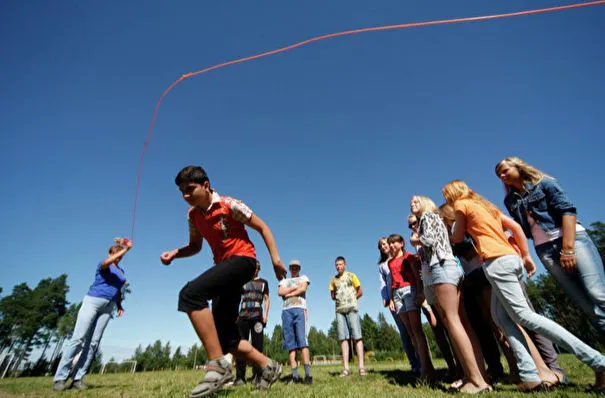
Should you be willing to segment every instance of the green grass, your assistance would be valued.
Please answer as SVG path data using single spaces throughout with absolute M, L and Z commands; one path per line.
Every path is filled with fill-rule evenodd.
M 312 366 L 313 386 L 299 385 L 288 385 L 279 381 L 267 392 L 255 392 L 249 383 L 244 386 L 227 388 L 216 396 L 235 398 L 240 397 L 248 397 L 251 393 L 260 397 L 283 397 L 289 395 L 293 397 L 402 397 L 443 397 L 452 395 L 444 391 L 416 385 L 414 379 L 409 372 L 409 365 L 398 362 L 367 363 L 369 374 L 365 379 L 358 376 L 356 367 L 352 367 L 352 376 L 343 379 L 336 376 L 341 370 L 341 366 Z M 58 393 L 51 391 L 52 378 L 48 377 L 5 379 L 0 381 L 0 397 L 174 397 L 186 397 L 201 377 L 202 371 L 184 370 L 182 371 L 165 371 L 124 374 L 89 375 L 85 379 L 90 388 L 85 391 L 66 391 Z M 559 388 L 551 393 L 535 393 L 530 396 L 569 397 L 582 397 L 591 396 L 584 391 L 593 381 L 593 372 L 570 355 L 562 355 L 561 363 L 573 384 Z M 529 395 L 516 392 L 514 386 L 497 384 L 497 392 L 482 395 L 482 397 L 525 397 Z M 435 365 L 443 371 L 445 364 L 439 360 L 435 360 Z M 286 368 L 283 375 L 289 374 L 289 368 Z

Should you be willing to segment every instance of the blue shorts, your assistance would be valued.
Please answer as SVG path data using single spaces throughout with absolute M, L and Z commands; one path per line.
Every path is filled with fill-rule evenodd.
M 416 291 L 416 286 L 407 286 L 405 287 L 397 288 L 393 293 L 393 299 L 395 306 L 396 313 L 400 314 L 403 313 L 420 309 L 415 305 Z
M 430 265 L 430 270 L 431 280 L 429 285 L 444 284 L 451 284 L 457 286 L 461 284 L 464 275 L 462 269 L 458 265 L 458 263 L 454 260 L 447 260 L 434 264 Z
M 338 341 L 348 340 L 350 338 L 357 341 L 362 339 L 362 335 L 360 321 L 358 311 L 351 311 L 345 314 L 340 313 L 336 313 L 337 329 Z
M 305 310 L 301 308 L 290 308 L 282 311 L 282 328 L 285 350 L 290 351 L 308 347 L 308 343 L 306 337 L 306 331 Z

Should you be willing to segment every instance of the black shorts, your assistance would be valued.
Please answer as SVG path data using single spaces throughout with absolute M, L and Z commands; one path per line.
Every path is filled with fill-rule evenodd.
M 238 315 L 243 285 L 253 279 L 256 268 L 256 259 L 242 256 L 234 256 L 214 266 L 193 280 L 188 282 L 180 291 L 178 305 L 178 310 L 187 313 L 208 308 L 208 302 L 212 299 L 212 311 L 219 339 L 223 352 L 229 352 L 234 350 L 241 339 L 236 322 Z

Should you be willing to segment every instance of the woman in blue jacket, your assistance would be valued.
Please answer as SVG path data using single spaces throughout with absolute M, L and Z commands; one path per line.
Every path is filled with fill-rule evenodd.
M 595 245 L 583 226 L 577 221 L 576 208 L 556 180 L 516 157 L 509 157 L 499 162 L 496 167 L 496 174 L 502 181 L 506 190 L 505 205 L 509 213 L 522 227 L 527 238 L 533 239 L 536 252 L 545 267 L 571 298 L 593 321 L 601 332 L 605 334 L 605 274 L 602 260 Z
M 109 256 L 97 265 L 95 279 L 83 301 L 78 314 L 72 337 L 63 352 L 61 360 L 54 377 L 53 390 L 60 391 L 66 388 L 66 380 L 71 375 L 73 379 L 72 387 L 78 389 L 86 389 L 82 379 L 87 372 L 96 352 L 106 326 L 116 308 L 118 317 L 122 315 L 124 310 L 121 305 L 121 289 L 126 282 L 123 269 L 119 267 L 119 263 L 123 257 L 132 247 L 132 242 L 127 239 L 117 239 L 117 244 L 109 248 Z M 77 355 L 78 359 L 73 363 Z

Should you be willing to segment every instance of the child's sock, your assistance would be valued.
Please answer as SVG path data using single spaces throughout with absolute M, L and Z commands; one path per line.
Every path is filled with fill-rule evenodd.
M 294 379 L 298 379 L 300 378 L 298 373 L 298 369 L 295 367 L 296 368 L 292 368 L 292 378 Z
M 308 377 L 310 376 L 310 364 L 305 364 L 304 366 L 305 372 L 305 376 Z

